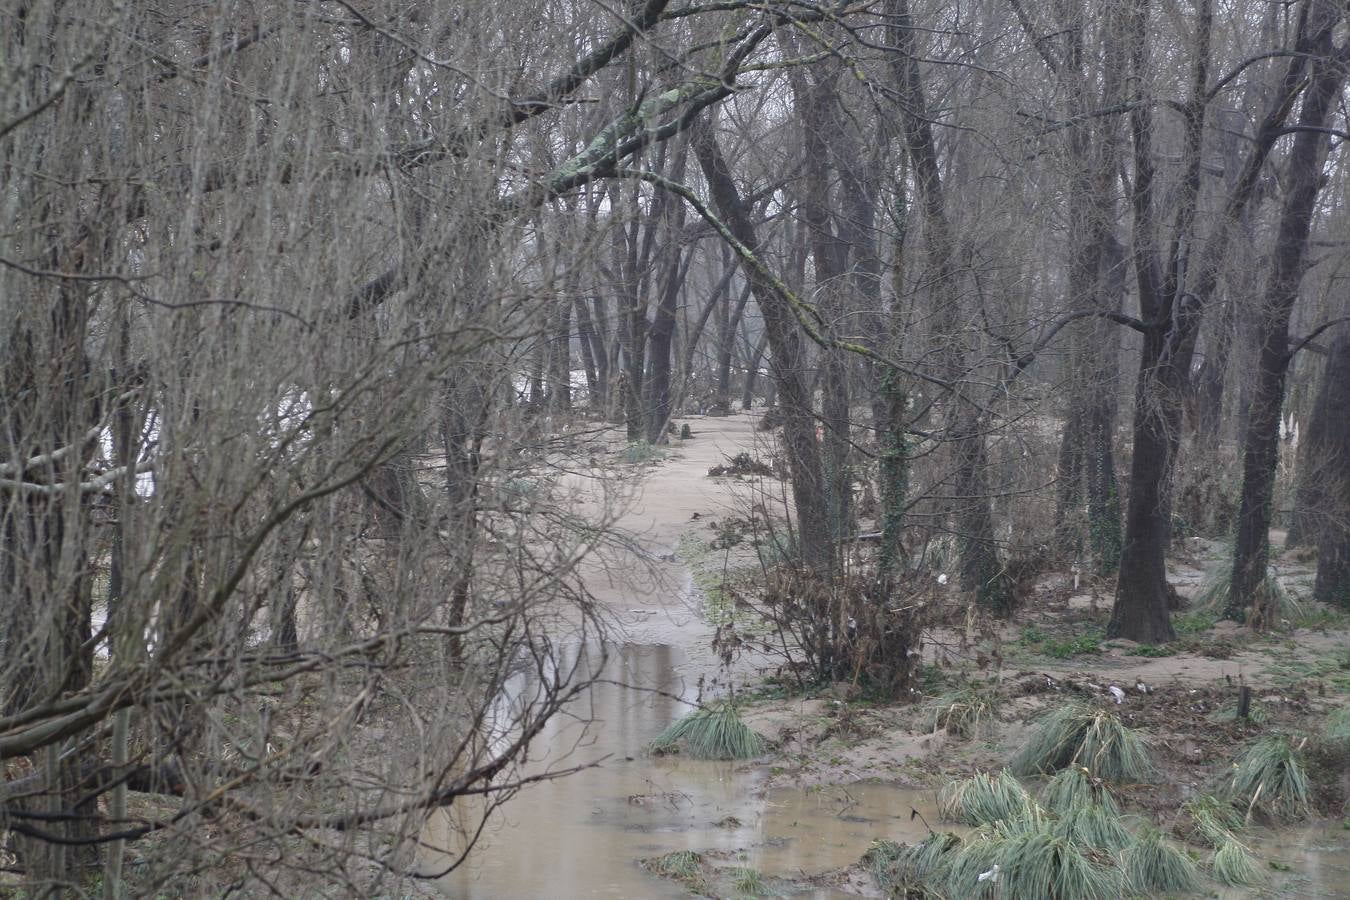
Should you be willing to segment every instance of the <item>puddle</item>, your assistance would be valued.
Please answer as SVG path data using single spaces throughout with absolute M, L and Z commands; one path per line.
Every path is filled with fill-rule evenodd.
M 744 851 L 744 864 L 775 876 L 796 877 L 852 864 L 877 837 L 917 841 L 927 832 L 921 820 L 910 821 L 911 806 L 935 823 L 932 794 L 867 783 L 821 789 L 763 792 L 764 769 L 747 764 L 697 761 L 677 756 L 654 758 L 644 752 L 649 741 L 690 708 L 675 698 L 694 698 L 703 666 L 678 646 L 625 644 L 612 649 L 605 677 L 631 685 L 598 684 L 564 716 L 557 717 L 534 744 L 526 775 L 607 758 L 595 768 L 528 788 L 498 808 L 468 862 L 436 884 L 448 896 L 464 898 L 609 897 L 686 897 L 679 885 L 647 875 L 635 861 L 682 849 Z M 432 847 L 454 847 L 456 839 L 446 814 L 431 821 L 422 839 Z M 420 860 L 424 873 L 446 864 L 444 856 L 424 850 Z M 523 681 L 510 689 L 528 690 Z
M 1265 895 L 1306 898 L 1350 898 L 1350 832 L 1336 823 L 1323 822 L 1316 825 L 1275 830 L 1256 828 L 1243 837 L 1271 879 Z M 1218 895 L 1225 900 L 1254 896 L 1254 892 L 1224 891 Z

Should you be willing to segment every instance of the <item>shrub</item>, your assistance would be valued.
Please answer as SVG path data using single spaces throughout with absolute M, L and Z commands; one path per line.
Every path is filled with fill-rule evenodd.
M 1309 814 L 1311 792 L 1308 776 L 1295 748 L 1286 735 L 1272 734 L 1263 737 L 1250 746 L 1238 760 L 1228 790 L 1229 800 L 1245 808 L 1248 817 L 1258 810 L 1275 819 L 1289 821 Z
M 694 758 L 723 760 L 752 758 L 761 755 L 765 749 L 764 739 L 743 723 L 731 702 L 719 702 L 697 710 L 685 716 L 661 733 L 652 743 L 651 748 L 654 752 L 665 753 L 676 751 L 682 741 Z
M 1101 900 L 1119 897 L 1122 889 L 1121 874 L 1110 855 L 1085 846 L 1056 833 L 1052 822 L 1037 811 L 1029 815 L 1002 821 L 967 840 L 944 868 L 944 887 L 950 896 L 963 898 L 972 897 L 1044 898 L 1048 900 Z
M 670 853 L 644 861 L 644 866 L 655 874 L 665 877 L 680 879 L 691 879 L 697 877 L 700 873 L 703 860 L 701 854 L 691 850 L 684 850 Z
M 1186 802 L 1183 808 L 1191 818 L 1194 835 L 1211 846 L 1217 848 L 1226 841 L 1235 840 L 1234 833 L 1241 825 L 1241 819 L 1230 805 L 1210 795 L 1202 795 Z
M 944 730 L 953 737 L 968 738 L 978 735 L 991 735 L 998 718 L 997 711 L 997 696 L 993 692 L 983 691 L 974 686 L 967 685 L 948 692 L 929 702 L 925 708 L 932 731 Z
M 863 862 L 870 870 L 879 887 L 889 894 L 903 896 L 906 891 L 919 889 L 935 880 L 955 849 L 962 844 L 961 838 L 950 832 L 932 832 L 920 843 L 909 845 L 877 840 L 864 856 Z
M 1124 853 L 1125 878 L 1128 888 L 1135 893 L 1149 896 L 1196 891 L 1199 886 L 1200 874 L 1197 866 L 1188 854 L 1165 839 L 1161 832 L 1151 826 L 1145 826 Z
M 1118 782 L 1142 782 L 1152 777 L 1153 767 L 1148 758 L 1147 746 L 1137 733 L 1127 727 L 1112 713 L 1077 703 L 1072 703 L 1052 711 L 1042 719 L 1011 764 L 1012 771 L 1019 775 L 1049 774 L 1069 766 L 1080 766 L 1095 777 Z
M 1225 616 L 1230 598 L 1233 550 L 1230 546 L 1225 556 L 1217 562 L 1215 567 L 1203 582 L 1193 602 L 1194 611 L 1219 616 Z M 1266 625 L 1284 620 L 1295 621 L 1303 615 L 1303 608 L 1296 598 L 1279 583 L 1273 569 L 1268 567 L 1260 588 L 1264 598 Z
M 1218 881 L 1228 886 L 1239 887 L 1255 885 L 1263 880 L 1262 873 L 1250 851 L 1236 839 L 1231 837 L 1218 845 L 1211 859 L 1211 874 Z
M 1082 766 L 1072 766 L 1062 770 L 1047 783 L 1041 794 L 1041 802 L 1049 810 L 1061 815 L 1069 811 L 1089 805 L 1098 805 L 1115 815 L 1119 815 L 1118 805 L 1104 782 L 1095 778 Z
M 1031 799 L 1024 788 L 1006 769 L 995 775 L 980 772 L 971 777 L 951 782 L 941 790 L 938 800 L 939 815 L 945 820 L 969 825 L 979 825 L 1026 815 L 1031 810 Z

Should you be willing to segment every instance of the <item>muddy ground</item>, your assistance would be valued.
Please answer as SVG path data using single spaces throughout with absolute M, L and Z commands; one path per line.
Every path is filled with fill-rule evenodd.
M 874 828 L 876 838 L 912 839 L 913 831 L 893 806 L 912 801 L 919 814 L 936 815 L 931 802 L 940 786 L 957 777 L 1005 767 L 1040 714 L 1071 697 L 1110 705 L 1126 724 L 1146 734 L 1159 775 L 1152 784 L 1125 786 L 1120 795 L 1128 818 L 1185 830 L 1180 808 L 1186 798 L 1212 791 L 1222 782 L 1241 746 L 1270 730 L 1309 735 L 1320 733 L 1331 711 L 1350 705 L 1350 617 L 1309 601 L 1315 564 L 1296 554 L 1277 555 L 1273 569 L 1292 602 L 1278 628 L 1259 634 L 1204 609 L 1197 601 L 1227 562 L 1223 543 L 1193 538 L 1180 543 L 1169 565 L 1169 578 L 1188 603 L 1173 616 L 1180 639 L 1164 648 L 1104 638 L 1114 585 L 1070 572 L 1044 572 L 1010 622 L 992 623 L 971 614 L 961 627 L 936 628 L 927 635 L 924 678 L 909 703 L 869 697 L 865 684 L 800 685 L 777 660 L 753 653 L 756 676 L 745 675 L 747 659 L 737 659 L 745 720 L 770 741 L 771 753 L 753 764 L 764 772 L 754 789 L 766 796 L 813 794 Z M 1316 770 L 1315 819 L 1275 828 L 1253 823 L 1246 837 L 1270 872 L 1260 889 L 1213 889 L 1221 896 L 1350 896 L 1350 771 Z M 729 482 L 740 507 L 689 522 L 680 538 L 681 560 L 691 567 L 707 618 L 755 634 L 748 607 L 764 558 L 765 538 L 749 526 L 746 511 L 760 498 L 782 493 L 763 468 L 744 465 L 713 480 Z M 745 865 L 761 848 L 715 846 L 687 873 L 662 872 L 655 857 L 646 865 L 699 895 L 881 896 L 877 885 L 861 862 L 818 872 L 765 873 L 757 883 Z M 958 684 L 984 687 L 999 699 L 997 722 L 990 732 L 965 740 L 935 729 L 927 702 Z M 1235 716 L 1242 687 L 1251 688 L 1251 712 L 1245 720 Z M 881 791 L 881 804 L 856 800 Z M 1117 704 L 1110 688 L 1124 693 Z

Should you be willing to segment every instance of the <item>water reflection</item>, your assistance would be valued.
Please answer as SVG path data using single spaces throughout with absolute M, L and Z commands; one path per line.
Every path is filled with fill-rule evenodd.
M 876 836 L 911 841 L 926 833 L 921 822 L 909 820 L 910 805 L 918 804 L 932 821 L 931 797 L 880 785 L 859 785 L 815 791 L 776 792 L 762 797 L 763 770 L 751 765 L 648 757 L 644 747 L 669 724 L 691 708 L 680 699 L 694 699 L 702 666 L 677 646 L 628 644 L 612 648 L 600 683 L 548 726 L 531 748 L 526 775 L 604 759 L 596 768 L 528 788 L 499 809 L 468 862 L 438 884 L 447 895 L 461 898 L 687 897 L 678 885 L 647 876 L 635 860 L 683 849 L 745 851 L 736 863 L 786 878 L 854 863 Z M 434 847 L 454 846 L 447 820 L 443 816 L 432 822 L 423 839 Z M 508 705 L 534 688 L 525 676 L 511 684 L 501 702 Z M 584 668 L 600 655 L 595 647 L 574 650 Z M 436 854 L 423 853 L 425 870 L 435 870 Z

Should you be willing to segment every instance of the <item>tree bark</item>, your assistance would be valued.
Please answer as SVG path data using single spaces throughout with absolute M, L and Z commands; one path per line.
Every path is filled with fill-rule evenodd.
M 1332 28 L 1340 14 L 1329 0 L 1319 0 L 1302 10 L 1294 54 L 1285 72 L 1280 91 L 1267 109 L 1243 168 L 1206 243 L 1192 288 L 1187 273 L 1198 189 L 1207 85 L 1208 1 L 1200 8 L 1202 49 L 1196 53 L 1196 75 L 1185 117 L 1184 165 L 1187 173 L 1178 201 L 1178 214 L 1166 278 L 1157 252 L 1152 107 L 1142 93 L 1133 94 L 1130 121 L 1134 151 L 1133 208 L 1133 253 L 1144 335 L 1135 392 L 1134 445 L 1120 574 L 1108 635 L 1150 643 L 1169 642 L 1174 636 L 1168 612 L 1173 594 L 1166 582 L 1165 554 L 1170 542 L 1170 485 L 1180 444 L 1183 404 L 1189 385 L 1189 374 L 1202 315 L 1213 294 L 1231 233 L 1253 196 L 1263 166 L 1304 81 L 1305 53 L 1315 36 Z M 1146 35 L 1147 3 L 1139 3 L 1130 9 L 1128 25 L 1131 76 L 1141 85 L 1148 67 Z
M 837 101 L 829 81 L 832 72 L 815 84 L 808 84 L 807 75 L 794 67 L 789 73 L 796 109 L 802 127 L 804 187 L 799 203 L 814 263 L 815 284 L 820 307 L 825 316 L 824 335 L 837 341 L 840 325 L 846 314 L 846 285 L 844 279 L 851 247 L 836 235 L 830 210 L 830 140 L 827 133 Z M 850 394 L 846 352 L 835 345 L 821 349 L 823 449 L 822 461 L 831 535 L 837 540 L 851 528 L 852 512 L 850 462 Z M 789 54 L 797 52 L 783 31 L 779 33 Z
M 961 548 L 960 572 L 962 588 L 973 592 L 981 606 L 999 615 L 1010 615 L 1016 599 L 997 550 L 992 507 L 987 484 L 985 429 L 978 406 L 970 395 L 971 386 L 963 383 L 966 367 L 957 326 L 960 295 L 953 237 L 914 39 L 914 27 L 907 0 L 888 0 L 889 28 L 895 82 L 900 86 L 902 123 L 919 196 L 930 263 L 934 270 L 933 285 L 940 376 L 951 384 L 946 435 L 954 450 L 953 517 Z
M 1339 334 L 1332 345 L 1316 407 L 1323 419 L 1318 429 L 1319 469 L 1322 476 L 1319 502 L 1314 519 L 1318 550 L 1318 565 L 1313 599 L 1350 611 L 1350 417 L 1344 413 L 1350 406 L 1350 326 L 1341 326 Z
M 798 551 L 804 565 L 824 572 L 832 567 L 835 553 L 829 530 L 820 455 L 814 427 L 815 421 L 802 368 L 802 352 L 798 323 L 788 301 L 757 269 L 743 262 L 743 270 L 760 308 L 772 352 L 771 367 L 784 417 L 784 438 L 798 528 Z M 761 247 L 746 206 L 734 182 L 711 127 L 699 127 L 691 139 L 718 213 L 738 242 L 753 252 Z
M 1313 58 L 1310 88 L 1305 92 L 1298 122 L 1299 126 L 1288 161 L 1287 192 L 1278 230 L 1273 261 L 1260 316 L 1261 345 L 1257 363 L 1256 382 L 1244 444 L 1243 482 L 1229 600 L 1224 614 L 1259 628 L 1271 624 L 1273 615 L 1265 589 L 1275 473 L 1279 448 L 1279 431 L 1287 369 L 1290 361 L 1288 328 L 1305 267 L 1308 243 L 1328 144 L 1327 135 L 1316 129 L 1324 128 L 1345 81 L 1345 65 L 1350 62 L 1350 52 L 1334 52 L 1329 31 L 1309 51 Z

